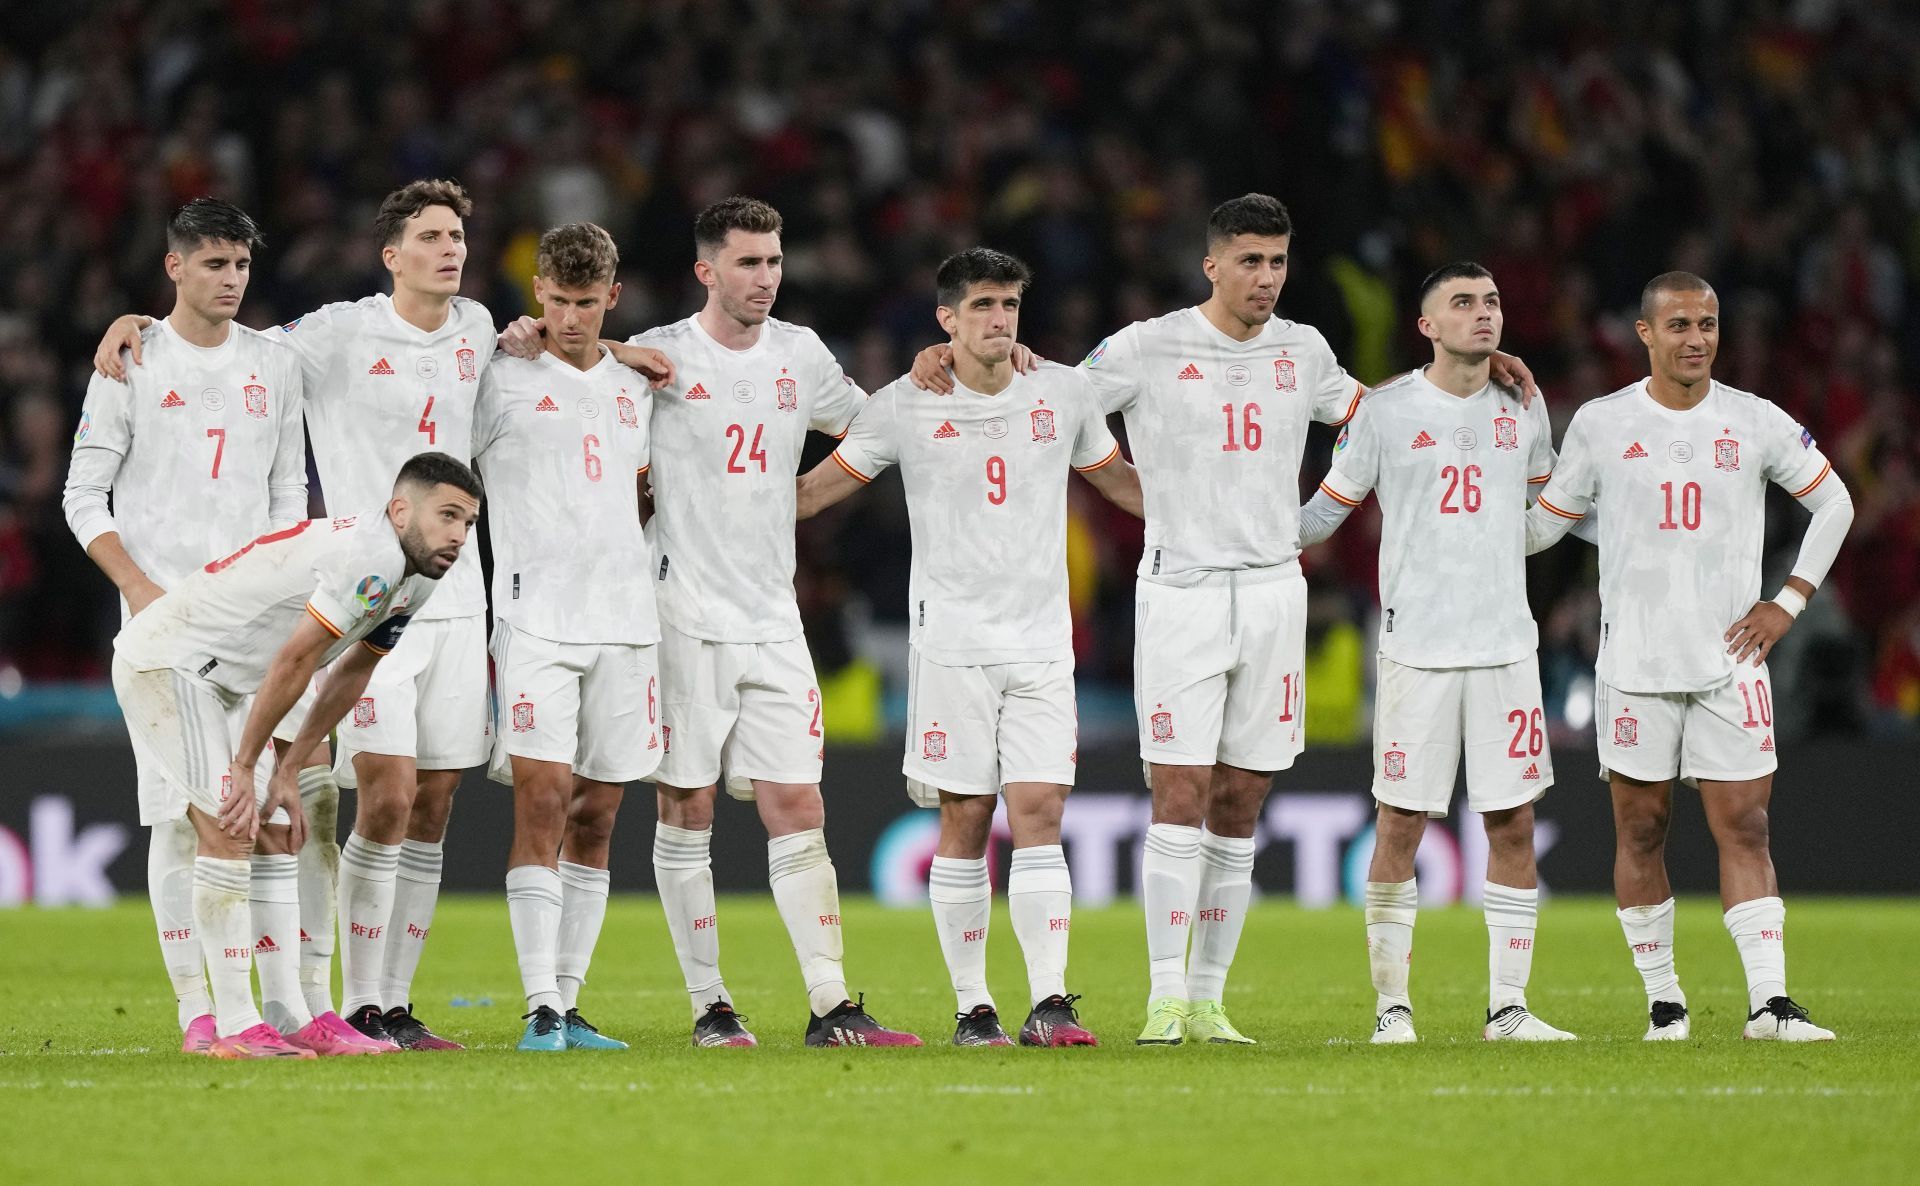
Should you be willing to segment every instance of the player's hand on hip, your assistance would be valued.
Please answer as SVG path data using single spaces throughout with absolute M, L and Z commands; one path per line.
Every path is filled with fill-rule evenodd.
M 134 366 L 142 364 L 141 330 L 152 324 L 152 318 L 129 314 L 117 318 L 108 328 L 96 350 L 93 362 L 95 371 L 105 377 L 122 382 L 127 380 L 126 369 L 121 358 L 121 350 L 130 350 Z
M 254 793 L 255 782 L 253 766 L 235 759 L 229 769 L 229 784 L 224 790 L 225 798 L 217 818 L 221 830 L 236 839 L 243 838 L 252 841 L 258 834 L 259 816 Z
M 1773 647 L 1792 627 L 1794 619 L 1785 609 L 1771 601 L 1760 601 L 1725 633 L 1725 639 L 1729 642 L 1728 653 L 1734 656 L 1736 663 L 1744 662 L 1751 654 L 1755 667 L 1764 662 Z
M 507 326 L 499 335 L 498 344 L 499 348 L 512 356 L 529 360 L 537 358 L 544 349 L 545 321 L 523 315 Z
M 131 615 L 137 615 L 159 598 L 164 595 L 165 590 L 148 578 L 127 591 L 125 595 Z
M 1016 343 L 1013 347 L 1010 358 L 1016 373 L 1027 374 L 1034 373 L 1045 359 L 1024 344 Z
M 307 838 L 308 826 L 302 807 L 296 763 L 283 763 L 277 766 L 269 781 L 267 800 L 260 812 L 260 818 L 270 820 L 277 810 L 285 809 L 290 819 L 290 851 L 298 853 Z
M 943 395 L 953 393 L 954 381 L 949 371 L 953 361 L 953 352 L 950 344 L 938 344 L 922 350 L 915 358 L 910 373 L 910 379 L 916 387 Z M 1016 351 L 1024 348 L 1016 345 Z
M 659 390 L 672 383 L 675 373 L 675 369 L 669 357 L 657 349 L 628 344 L 610 348 L 615 360 L 640 373 L 647 378 L 652 389 Z
M 1540 392 L 1530 368 L 1517 356 L 1497 351 L 1492 355 L 1490 371 L 1492 379 L 1505 386 L 1520 389 L 1523 407 L 1528 407 Z

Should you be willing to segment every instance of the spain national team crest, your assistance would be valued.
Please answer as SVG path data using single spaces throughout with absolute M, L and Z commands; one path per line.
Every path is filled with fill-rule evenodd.
M 1172 714 L 1165 710 L 1152 713 L 1149 719 L 1151 739 L 1156 743 L 1167 743 L 1173 741 L 1175 736 L 1174 732 Z
M 790 378 L 783 377 L 775 381 L 777 411 L 790 412 L 797 410 L 797 382 Z
M 1722 438 L 1714 441 L 1714 467 L 1719 470 L 1734 471 L 1739 470 L 1739 445 L 1736 439 Z
M 1637 719 L 1629 715 L 1623 715 L 1615 718 L 1613 732 L 1613 743 L 1616 747 L 1629 748 L 1637 746 Z
M 1496 449 L 1511 451 L 1518 448 L 1517 421 L 1511 417 L 1502 416 L 1495 418 L 1493 444 Z
M 353 711 L 353 725 L 357 728 L 368 728 L 378 723 L 374 697 L 362 697 L 355 703 Z
M 1404 780 L 1406 773 L 1406 752 L 1396 749 L 1390 749 L 1383 754 L 1382 776 L 1385 780 L 1397 782 Z
M 928 730 L 923 735 L 922 757 L 926 761 L 941 761 L 947 757 L 947 734 L 940 730 Z
M 268 413 L 268 392 L 264 386 L 257 384 L 249 384 L 244 387 L 244 407 L 248 416 L 257 419 L 265 419 Z
M 1033 442 L 1050 443 L 1056 439 L 1053 410 L 1042 407 L 1032 410 L 1030 414 L 1032 436 Z
M 621 425 L 629 428 L 637 427 L 637 410 L 635 402 L 625 396 L 618 396 L 615 400 L 618 420 Z
M 1285 392 L 1292 392 L 1297 390 L 1297 377 L 1295 363 L 1290 359 L 1282 358 L 1275 361 L 1275 381 L 1276 389 Z
M 529 701 L 522 700 L 513 704 L 511 708 L 511 726 L 514 731 L 520 733 L 531 732 L 535 726 L 534 705 Z
M 476 356 L 474 349 L 463 347 L 455 351 L 458 380 L 471 382 L 477 379 Z

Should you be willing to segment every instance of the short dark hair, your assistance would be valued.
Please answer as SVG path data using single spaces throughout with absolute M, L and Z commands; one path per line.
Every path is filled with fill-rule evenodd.
M 600 226 L 590 223 L 571 223 L 547 230 L 539 240 L 536 257 L 536 272 L 548 281 L 564 287 L 577 289 L 612 281 L 616 275 L 619 261 L 618 249 L 610 234 Z
M 1422 305 L 1432 292 L 1449 281 L 1465 279 L 1493 279 L 1492 273 L 1480 263 L 1469 261 L 1458 261 L 1441 266 L 1431 272 L 1421 283 L 1417 303 Z
M 1272 196 L 1259 193 L 1250 193 L 1218 204 L 1211 213 L 1207 225 L 1208 249 L 1244 234 L 1267 236 L 1290 236 L 1293 232 L 1290 216 L 1285 205 Z
M 1660 274 L 1649 281 L 1643 289 L 1640 300 L 1639 316 L 1642 321 L 1652 322 L 1655 303 L 1660 295 L 1670 292 L 1714 292 L 1712 286 L 1704 279 L 1692 273 L 1681 271 L 1670 271 Z
M 397 245 L 403 235 L 406 222 L 431 206 L 446 206 L 463 220 L 470 216 L 473 208 L 471 200 L 459 182 L 443 179 L 421 179 L 409 183 L 385 195 L 375 219 L 374 229 L 382 247 Z
M 233 204 L 214 197 L 197 197 L 179 208 L 169 221 L 166 234 L 168 251 L 184 256 L 208 242 L 225 242 L 243 245 L 251 251 L 258 251 L 265 246 L 264 238 L 253 218 Z
M 697 255 L 706 259 L 723 246 L 729 232 L 735 229 L 754 234 L 781 234 L 784 220 L 774 207 L 761 200 L 740 195 L 731 195 L 704 208 L 695 219 L 694 236 Z
M 1031 271 L 1025 263 L 1011 254 L 985 247 L 974 247 L 952 255 L 942 262 L 937 271 L 935 281 L 938 305 L 956 309 L 973 285 L 983 283 L 1010 285 L 1023 292 L 1031 280 Z
M 439 484 L 454 486 L 480 501 L 484 496 L 484 487 L 478 474 L 469 466 L 442 452 L 424 452 L 413 456 L 404 464 L 396 479 L 395 486 L 396 491 L 408 485 L 423 487 L 428 490 Z

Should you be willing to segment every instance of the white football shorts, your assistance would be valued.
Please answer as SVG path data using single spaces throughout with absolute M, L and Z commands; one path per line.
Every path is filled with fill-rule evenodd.
M 1536 655 L 1500 666 L 1440 669 L 1410 668 L 1383 657 L 1378 660 L 1374 738 L 1373 796 L 1383 804 L 1436 817 L 1446 816 L 1463 750 L 1465 754 L 1468 808 L 1481 813 L 1511 809 L 1538 800 L 1553 782 Z
M 994 795 L 1007 783 L 1032 782 L 1073 785 L 1077 761 L 1077 712 L 1072 660 L 963 666 L 934 664 L 914 650 L 909 659 L 908 728 L 903 765 L 909 797 L 921 807 L 939 807 L 939 791 L 960 795 Z
M 111 670 L 113 686 L 132 738 L 138 776 L 137 789 L 141 824 L 149 826 L 186 817 L 188 805 L 216 817 L 233 789 L 230 768 L 253 698 L 236 696 L 216 686 L 169 669 L 137 671 L 116 655 Z M 269 753 L 255 767 L 255 803 L 264 803 L 272 762 Z M 266 823 L 285 824 L 291 821 L 286 812 L 277 810 Z
M 1773 684 L 1765 664 L 1755 667 L 1742 665 L 1732 679 L 1710 690 L 1679 693 L 1626 693 L 1599 682 L 1596 689 L 1596 731 L 1602 780 L 1613 770 L 1636 780 L 1655 782 L 1679 777 L 1692 786 L 1700 780 L 1745 781 L 1773 773 L 1777 767 L 1774 732 Z
M 484 614 L 461 617 L 411 621 L 392 652 L 380 659 L 361 698 L 339 725 L 337 773 L 341 786 L 358 786 L 350 758 L 356 753 L 413 757 L 419 770 L 465 770 L 488 760 L 488 672 Z
M 496 691 L 490 778 L 511 784 L 511 756 L 568 764 L 576 776 L 620 785 L 649 776 L 662 755 L 655 645 L 561 643 L 525 633 L 504 622 L 496 622 L 493 640 Z
M 649 779 L 659 784 L 684 789 L 705 788 L 723 780 L 727 793 L 742 802 L 754 800 L 753 780 L 795 784 L 818 784 L 821 780 L 824 733 L 816 674 L 804 637 L 768 643 L 723 643 L 693 637 L 662 621 L 660 651 L 663 758 Z

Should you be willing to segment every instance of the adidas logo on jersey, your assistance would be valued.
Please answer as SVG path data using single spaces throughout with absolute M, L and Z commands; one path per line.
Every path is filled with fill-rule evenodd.
M 1522 776 L 1522 780 L 1539 780 L 1541 776 L 1537 763 L 1530 763 Z
M 961 436 L 950 420 L 944 422 L 933 434 L 933 439 L 954 439 Z
M 1417 449 L 1436 446 L 1436 442 L 1427 431 L 1422 430 L 1414 440 L 1411 446 L 1412 449 Z
M 536 406 L 535 412 L 556 412 L 559 410 L 557 404 L 550 395 L 544 395 L 541 400 Z
M 395 370 L 386 358 L 381 357 L 369 368 L 368 375 L 395 375 Z
M 1180 380 L 1200 380 L 1205 378 L 1195 364 L 1188 363 L 1182 371 L 1176 376 Z
M 186 401 L 175 391 L 170 389 L 160 405 L 162 409 L 186 406 Z
M 1637 440 L 1622 454 L 1623 459 L 1639 459 L 1648 457 L 1647 452 Z
M 685 400 L 707 400 L 711 397 L 703 384 L 697 383 L 685 392 Z

